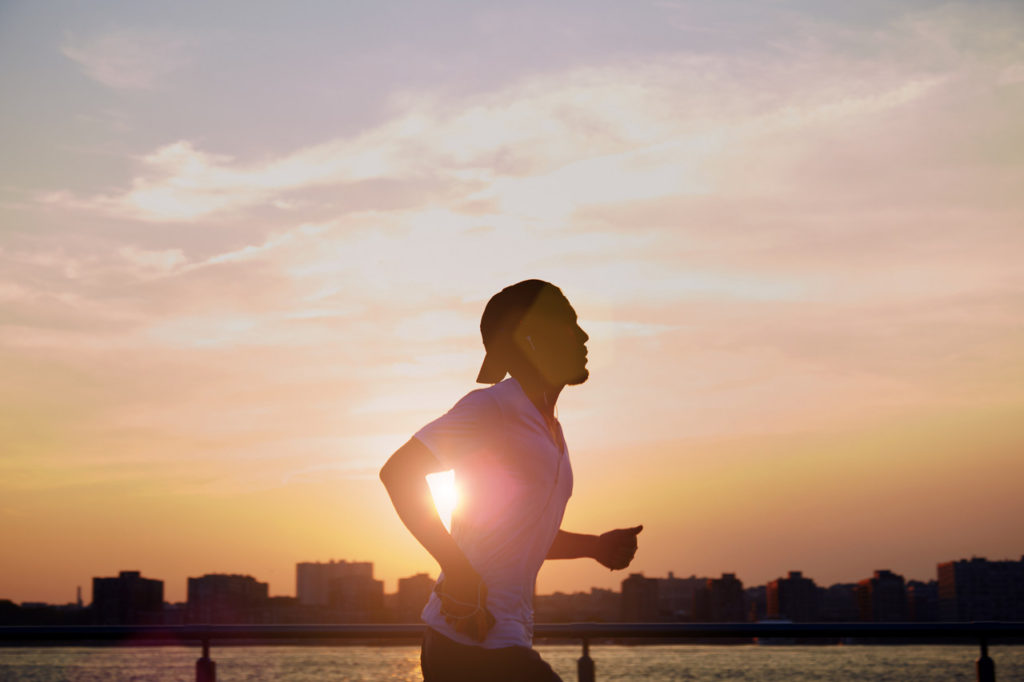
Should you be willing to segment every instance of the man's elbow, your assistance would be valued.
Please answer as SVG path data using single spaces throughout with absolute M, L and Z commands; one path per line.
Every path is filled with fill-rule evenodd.
M 392 454 L 379 471 L 379 477 L 384 486 L 390 490 L 400 479 L 409 475 L 410 464 L 408 455 L 404 446 Z
M 411 439 L 391 456 L 381 469 L 379 475 L 380 479 L 385 486 L 389 490 L 405 481 L 418 480 L 439 469 L 437 461 L 431 452 L 416 439 Z
M 386 488 L 390 488 L 394 481 L 395 475 L 395 467 L 391 458 L 382 467 L 379 472 L 379 477 L 381 481 Z

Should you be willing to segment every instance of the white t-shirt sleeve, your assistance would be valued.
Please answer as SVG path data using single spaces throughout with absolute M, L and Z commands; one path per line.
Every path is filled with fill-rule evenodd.
M 456 468 L 470 458 L 489 448 L 490 441 L 501 433 L 500 422 L 501 414 L 499 405 L 487 391 L 482 389 L 471 392 L 464 397 L 444 415 L 421 428 L 415 435 L 434 455 L 443 466 Z

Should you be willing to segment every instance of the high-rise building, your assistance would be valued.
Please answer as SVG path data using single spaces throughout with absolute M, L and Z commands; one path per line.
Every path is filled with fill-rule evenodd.
M 743 584 L 733 573 L 723 573 L 721 578 L 707 580 L 704 588 L 695 593 L 695 617 L 697 621 L 720 622 L 742 622 L 746 620 L 747 615 L 745 607 Z
M 121 571 L 118 577 L 94 577 L 92 606 L 94 623 L 108 625 L 124 624 L 158 624 L 162 623 L 163 599 L 163 581 L 143 578 L 139 571 Z
M 322 622 L 367 622 L 383 619 L 384 593 L 384 582 L 373 578 L 373 563 L 367 562 L 330 561 L 326 563 L 308 562 L 296 564 L 297 597 L 300 605 L 313 608 L 309 617 Z
M 1019 561 L 989 561 L 983 558 L 975 558 L 938 564 L 938 592 L 940 616 L 944 620 L 1024 620 L 1024 557 Z
M 658 579 L 658 608 L 660 620 L 683 622 L 693 620 L 695 594 L 706 586 L 708 578 L 693 576 L 686 578 L 678 578 L 670 571 L 668 577 Z
M 766 617 L 772 619 L 786 619 L 796 622 L 812 622 L 818 620 L 820 616 L 819 598 L 817 586 L 812 579 L 803 577 L 801 571 L 790 571 L 787 578 L 779 578 L 766 584 Z
M 644 577 L 642 573 L 632 573 L 621 584 L 620 617 L 623 622 L 656 622 L 660 620 L 658 595 L 659 583 L 657 579 Z
M 188 577 L 186 616 L 187 622 L 196 623 L 248 624 L 265 622 L 268 617 L 267 611 L 268 601 L 268 584 L 259 582 L 251 576 L 245 575 L 208 574 L 198 578 Z
M 305 562 L 296 564 L 296 592 L 300 604 L 314 606 L 325 606 L 329 604 L 332 585 L 332 581 L 340 579 L 350 581 L 373 580 L 373 562 L 349 562 L 344 560 L 338 561 L 332 560 L 326 563 L 316 562 Z
M 330 579 L 328 587 L 328 605 L 332 613 L 342 622 L 368 622 L 378 620 L 383 616 L 384 594 L 384 584 L 382 580 L 376 580 L 372 576 L 338 577 Z
M 874 576 L 858 582 L 856 590 L 861 621 L 893 622 L 906 620 L 907 600 L 905 582 L 903 577 L 888 570 L 879 570 L 874 572 Z
M 399 618 L 404 621 L 413 622 L 418 621 L 421 612 L 429 599 L 434 587 L 435 580 L 425 573 L 418 573 L 417 575 L 398 579 L 397 603 Z
M 820 619 L 825 621 L 838 622 L 852 622 L 860 619 L 860 610 L 857 595 L 857 585 L 852 583 L 838 583 L 825 588 L 819 588 Z
M 766 585 L 762 585 L 745 588 L 744 593 L 748 621 L 755 622 L 765 619 L 767 611 L 766 590 Z
M 938 581 L 923 582 L 912 580 L 907 582 L 906 588 L 907 602 L 907 620 L 918 622 L 927 622 L 939 620 Z

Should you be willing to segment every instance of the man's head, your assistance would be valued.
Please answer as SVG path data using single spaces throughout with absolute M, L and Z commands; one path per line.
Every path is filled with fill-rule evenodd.
M 555 386 L 581 384 L 588 378 L 586 341 L 590 338 L 578 325 L 575 311 L 559 288 L 540 280 L 527 280 L 505 288 L 490 299 L 481 318 L 481 329 L 486 355 L 477 380 L 481 383 L 496 383 L 502 380 L 507 372 L 514 376 L 521 372 L 535 372 L 548 384 Z

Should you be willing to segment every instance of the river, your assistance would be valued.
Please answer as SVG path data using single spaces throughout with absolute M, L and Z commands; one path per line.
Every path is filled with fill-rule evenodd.
M 825 680 L 833 682 L 943 682 L 975 680 L 974 664 L 979 654 L 979 647 L 962 645 L 930 646 L 752 646 L 653 645 L 649 646 L 596 645 L 591 650 L 599 682 L 700 680 L 778 682 Z M 213 647 L 211 655 L 216 662 L 218 682 L 342 682 L 390 680 L 405 682 L 421 682 L 417 646 L 349 646 L 327 647 L 289 646 Z M 22 647 L 0 648 L 0 681 L 9 682 L 194 682 L 198 647 Z M 995 646 L 990 649 L 999 682 L 1024 679 L 1024 646 Z M 537 648 L 566 682 L 576 681 L 576 660 L 582 652 L 579 645 L 542 645 Z

